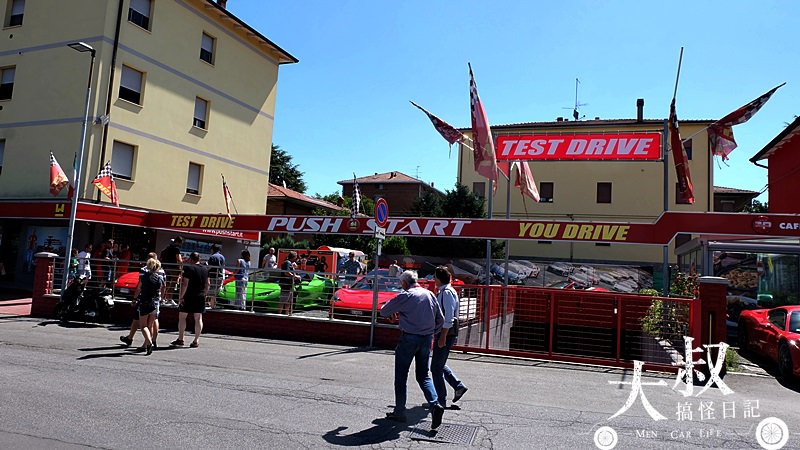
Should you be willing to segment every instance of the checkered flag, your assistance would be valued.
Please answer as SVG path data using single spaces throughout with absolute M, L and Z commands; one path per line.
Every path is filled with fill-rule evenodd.
M 110 199 L 115 206 L 119 207 L 116 188 L 110 162 L 107 162 L 92 183 L 99 190 Z
M 361 200 L 361 194 L 356 179 L 355 172 L 353 181 L 354 183 L 352 199 L 351 210 L 351 218 L 355 218 L 357 214 L 358 214 L 360 210 Z

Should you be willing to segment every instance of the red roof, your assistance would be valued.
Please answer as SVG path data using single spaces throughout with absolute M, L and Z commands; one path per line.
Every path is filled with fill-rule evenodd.
M 345 210 L 346 208 L 342 207 L 324 200 L 308 196 L 299 192 L 280 186 L 269 183 L 268 199 L 282 199 L 311 205 L 333 211 Z
M 425 182 L 397 171 L 390 172 L 357 178 L 356 181 L 360 184 L 383 183 L 410 183 L 427 184 Z M 336 182 L 341 185 L 352 184 L 354 180 L 350 179 L 344 180 Z

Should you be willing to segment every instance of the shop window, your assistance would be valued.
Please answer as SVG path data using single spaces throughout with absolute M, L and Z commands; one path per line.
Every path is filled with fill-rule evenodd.
M 200 195 L 202 174 L 202 166 L 198 164 L 193 163 L 189 163 L 189 166 L 187 184 L 186 193 L 196 195 Z
M 207 34 L 203 32 L 201 42 L 200 59 L 210 64 L 214 65 L 214 52 L 216 39 Z
M 0 139 L 0 174 L 2 174 L 3 161 L 4 159 L 5 139 Z
M 540 196 L 540 203 L 553 203 L 554 187 L 554 182 L 540 182 L 539 190 Z
M 24 12 L 25 4 L 25 0 L 14 0 L 9 3 L 10 8 L 7 13 L 7 17 L 5 26 L 8 27 L 18 26 L 22 25 L 23 21 Z
M 9 100 L 12 98 L 12 94 L 14 85 L 15 73 L 15 67 L 7 67 L 0 70 L 0 100 Z
M 142 100 L 142 85 L 144 77 L 144 73 L 123 65 L 120 85 L 119 96 L 122 99 L 141 106 Z
M 596 192 L 597 199 L 597 203 L 612 203 L 612 183 L 608 182 L 597 182 L 597 194 Z
M 202 129 L 207 129 L 208 109 L 208 101 L 205 100 L 199 97 L 196 97 L 195 105 L 193 122 L 193 126 Z
M 129 180 L 133 180 L 133 169 L 134 163 L 135 147 L 125 143 L 114 141 L 112 148 L 112 159 L 111 164 L 113 171 L 114 178 Z
M 128 21 L 146 30 L 150 30 L 151 13 L 152 5 L 152 0 L 131 0 L 128 15 Z

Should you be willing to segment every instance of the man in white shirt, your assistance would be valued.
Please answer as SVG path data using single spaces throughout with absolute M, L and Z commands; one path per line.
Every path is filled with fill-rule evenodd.
M 398 261 L 397 260 L 393 260 L 392 265 L 391 263 L 388 269 L 389 269 L 389 277 L 399 277 L 399 276 L 403 271 L 403 269 L 398 265 Z
M 263 256 L 262 263 L 262 268 L 267 269 L 277 269 L 277 259 L 275 255 L 275 248 L 269 248 L 268 253 Z
M 449 384 L 454 390 L 453 402 L 457 402 L 465 394 L 468 389 L 446 364 L 450 350 L 456 341 L 458 330 L 459 298 L 455 290 L 450 284 L 452 276 L 446 267 L 440 266 L 435 269 L 434 278 L 435 284 L 438 290 L 437 301 L 444 317 L 444 323 L 440 332 L 434 336 L 433 349 L 430 367 L 431 375 L 439 404 L 446 408 L 447 389 L 445 383 Z
M 85 246 L 83 251 L 78 254 L 78 267 L 77 276 L 79 280 L 82 276 L 84 278 L 84 282 L 91 279 L 91 272 L 90 261 L 93 248 L 92 244 L 87 243 Z

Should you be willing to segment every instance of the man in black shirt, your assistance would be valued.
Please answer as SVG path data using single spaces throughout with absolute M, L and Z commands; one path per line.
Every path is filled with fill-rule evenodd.
M 184 336 L 186 325 L 186 320 L 188 313 L 193 313 L 195 328 L 195 337 L 190 347 L 198 347 L 203 324 L 202 319 L 202 315 L 205 310 L 205 299 L 208 294 L 210 283 L 207 269 L 200 264 L 200 258 L 198 252 L 192 252 L 189 258 L 189 263 L 183 269 L 179 301 L 179 323 L 178 321 L 179 334 L 178 339 L 172 342 L 171 345 L 176 346 L 184 346 Z
M 176 306 L 173 299 L 173 295 L 181 273 L 181 266 L 183 262 L 180 248 L 182 244 L 183 240 L 180 236 L 177 236 L 171 240 L 170 245 L 163 250 L 160 255 L 163 268 L 166 274 L 166 289 L 163 302 L 170 306 Z

